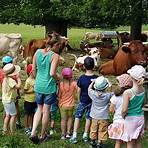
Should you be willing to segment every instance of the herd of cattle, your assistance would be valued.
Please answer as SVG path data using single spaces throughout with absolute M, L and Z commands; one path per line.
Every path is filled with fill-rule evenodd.
M 118 50 L 115 53 L 112 49 L 112 42 L 111 38 L 105 38 L 101 40 L 104 41 L 97 44 L 99 45 L 94 45 L 87 42 L 82 46 L 82 44 L 80 44 L 80 48 L 84 50 L 86 52 L 85 55 L 77 57 L 75 54 L 70 54 L 68 55 L 74 56 L 75 60 L 74 67 L 73 65 L 73 70 L 77 69 L 83 69 L 84 60 L 87 56 L 91 56 L 94 59 L 95 63 L 95 68 L 98 69 L 101 74 L 106 75 L 119 75 L 126 72 L 131 67 L 136 64 L 140 64 L 146 66 L 148 61 L 148 51 L 147 36 L 144 34 L 141 39 L 143 41 L 136 40 L 130 41 L 130 38 L 129 34 L 125 33 L 121 33 L 120 38 L 121 40 L 121 37 L 124 43 L 124 36 L 126 39 L 128 35 L 129 36 L 129 40 L 125 40 L 129 42 L 130 43 L 123 45 L 125 44 L 120 45 Z M 21 34 L 0 34 L 0 51 L 9 51 L 12 56 L 16 57 L 20 54 L 23 56 L 24 60 L 30 59 L 32 62 L 32 58 L 37 49 L 42 48 L 48 47 L 49 45 L 52 46 L 57 40 L 60 44 L 60 50 L 58 51 L 53 51 L 59 54 L 67 47 L 70 47 L 68 43 L 68 38 L 62 36 L 55 32 L 50 33 L 52 34 L 48 34 L 47 38 L 43 39 L 34 39 L 32 40 L 27 44 L 23 46 L 21 45 L 22 41 L 22 37 Z M 100 36 L 97 35 L 99 34 L 93 34 L 87 33 L 85 37 L 85 41 L 94 37 L 97 41 L 98 40 Z M 110 59 L 106 62 L 100 65 L 100 59 L 102 58 L 106 58 Z M 145 42 L 146 44 L 142 43 Z M 63 58 L 60 59 L 64 60 Z

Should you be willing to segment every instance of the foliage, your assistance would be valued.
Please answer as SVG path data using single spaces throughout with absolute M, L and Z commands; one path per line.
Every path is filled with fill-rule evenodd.
M 66 22 L 71 26 L 78 26 L 91 28 L 95 28 L 99 27 L 103 28 L 108 27 L 116 27 L 122 25 L 126 25 L 130 23 L 130 21 L 129 20 L 133 18 L 134 13 L 137 12 L 136 15 L 141 15 L 139 16 L 143 18 L 143 23 L 147 23 L 148 19 L 147 20 L 148 14 L 148 10 L 147 8 L 148 4 L 147 0 L 142 0 L 143 11 L 139 10 L 136 9 L 137 3 L 138 5 L 139 0 L 111 0 L 113 1 L 107 0 L 53 0 L 1 0 L 2 5 L 0 7 L 0 23 L 13 23 L 18 24 L 22 23 L 36 25 L 45 25 L 50 22 Z

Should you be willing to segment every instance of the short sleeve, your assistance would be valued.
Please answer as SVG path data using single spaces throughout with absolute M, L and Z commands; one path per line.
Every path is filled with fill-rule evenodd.
M 11 88 L 15 88 L 13 87 L 17 84 L 15 80 L 11 78 L 9 78 L 9 85 Z
M 114 103 L 114 106 L 117 102 L 117 97 L 114 95 L 113 95 L 110 100 L 113 105 Z
M 27 79 L 25 83 L 24 89 L 27 90 L 29 89 L 29 84 Z

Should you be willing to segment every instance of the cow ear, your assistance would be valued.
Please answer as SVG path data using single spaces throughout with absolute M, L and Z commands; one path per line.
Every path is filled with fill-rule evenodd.
M 125 46 L 123 46 L 122 49 L 125 53 L 130 53 L 131 51 L 129 50 L 131 49 Z

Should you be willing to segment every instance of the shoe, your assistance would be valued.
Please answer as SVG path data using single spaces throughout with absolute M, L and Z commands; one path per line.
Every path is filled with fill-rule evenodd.
M 46 135 L 42 138 L 40 138 L 40 143 L 42 143 L 48 141 L 50 137 L 48 134 L 44 134 Z
M 67 139 L 71 138 L 70 134 L 66 134 L 66 138 L 69 138 Z
M 70 140 L 70 143 L 75 144 L 78 142 L 76 137 L 72 137 Z
M 57 132 L 53 129 L 52 128 L 49 132 L 51 136 L 52 135 Z
M 90 141 L 89 140 L 89 138 L 90 137 L 87 136 L 83 137 L 83 141 L 86 142 Z
M 39 140 L 38 136 L 31 136 L 29 139 L 35 144 L 39 144 L 40 140 Z
M 20 124 L 17 120 L 16 125 L 17 130 L 18 129 L 22 129 L 21 122 Z
M 97 146 L 96 140 L 91 140 L 90 142 L 91 148 L 96 148 Z
M 96 148 L 104 148 L 104 145 L 102 143 L 98 143 Z
M 66 138 L 63 134 L 61 137 L 61 140 L 65 140 Z
M 29 136 L 31 136 L 31 132 L 30 128 L 26 128 L 25 130 L 25 134 Z

